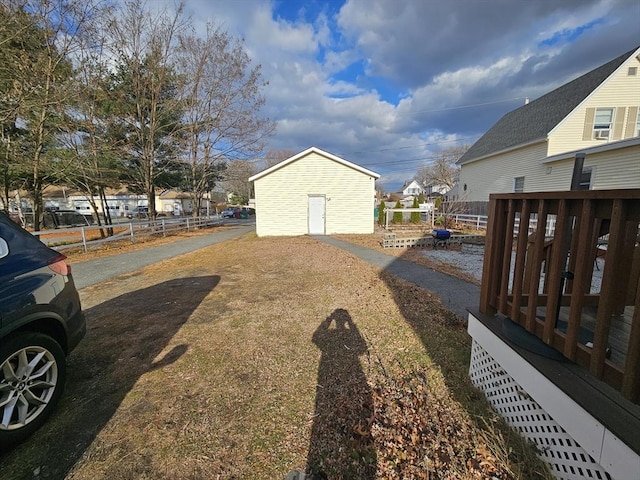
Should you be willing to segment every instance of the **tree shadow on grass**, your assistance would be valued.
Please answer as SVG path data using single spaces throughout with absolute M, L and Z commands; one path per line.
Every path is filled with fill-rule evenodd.
M 367 352 L 367 346 L 357 327 L 348 312 L 343 309 L 337 309 L 322 322 L 313 334 L 313 342 L 322 352 L 318 370 L 315 406 L 315 412 L 307 461 L 307 472 L 314 480 L 325 479 L 351 479 L 374 480 L 376 472 L 376 452 L 373 447 L 370 428 L 373 415 L 373 395 L 359 361 L 359 357 Z
M 174 362 L 187 351 L 188 345 L 177 345 L 160 359 L 156 358 L 203 300 L 220 281 L 220 276 L 204 276 L 174 279 L 116 297 L 85 311 L 88 328 L 87 335 L 68 359 L 68 373 L 67 384 L 61 402 L 51 418 L 38 432 L 14 449 L 0 454 L 0 478 L 24 479 L 31 478 L 64 479 L 69 472 L 117 410 L 123 399 L 142 375 L 149 371 L 161 368 Z

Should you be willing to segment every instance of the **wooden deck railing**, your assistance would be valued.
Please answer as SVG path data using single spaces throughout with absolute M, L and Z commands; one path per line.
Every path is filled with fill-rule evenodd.
M 592 374 L 620 391 L 626 398 L 640 404 L 640 308 L 640 248 L 639 244 L 640 208 L 640 189 L 627 190 L 548 192 L 521 194 L 495 194 L 490 196 L 489 214 L 480 301 L 480 312 L 491 315 L 501 312 L 571 360 L 588 368 Z M 556 227 L 552 236 L 547 236 L 546 225 L 555 221 Z M 535 217 L 538 227 L 529 234 L 529 224 Z

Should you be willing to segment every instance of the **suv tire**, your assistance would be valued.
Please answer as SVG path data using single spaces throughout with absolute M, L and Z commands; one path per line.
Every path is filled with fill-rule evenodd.
M 30 435 L 43 424 L 54 408 L 62 393 L 66 379 L 66 369 L 65 356 L 61 346 L 52 338 L 41 333 L 23 332 L 4 340 L 0 346 L 0 448 L 17 444 Z

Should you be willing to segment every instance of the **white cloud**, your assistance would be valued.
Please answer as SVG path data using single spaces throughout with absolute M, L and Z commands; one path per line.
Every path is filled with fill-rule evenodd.
M 337 12 L 330 12 L 328 3 L 314 13 L 313 1 L 286 15 L 291 5 L 280 0 L 239 0 L 231 2 L 211 2 L 207 0 L 186 0 L 197 27 L 202 28 L 208 19 L 245 40 L 248 53 L 262 66 L 264 79 L 268 80 L 266 114 L 279 123 L 270 147 L 301 150 L 313 144 L 383 174 L 383 182 L 410 178 L 419 164 L 428 160 L 434 150 L 451 145 L 452 138 L 468 143 L 488 129 L 500 116 L 522 104 L 526 95 L 532 99 L 638 45 L 640 37 L 640 4 L 635 0 L 561 0 L 530 2 L 508 0 L 450 1 L 347 0 Z

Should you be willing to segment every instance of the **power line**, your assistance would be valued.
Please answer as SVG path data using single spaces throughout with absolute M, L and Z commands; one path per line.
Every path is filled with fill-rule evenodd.
M 371 153 L 402 150 L 405 149 L 418 148 L 443 144 L 448 143 L 455 143 L 466 140 L 474 137 L 465 137 L 467 138 L 462 138 L 450 140 L 445 140 L 437 142 L 427 143 L 420 144 L 400 147 L 392 147 L 375 150 L 364 150 L 348 152 L 344 153 L 344 155 L 356 154 Z
M 525 98 L 519 97 L 515 97 L 513 98 L 505 99 L 475 104 L 471 104 L 452 107 L 442 108 L 440 109 L 422 110 L 408 112 L 408 114 L 429 113 L 447 111 L 465 108 L 470 108 L 489 105 L 514 101 L 517 100 L 525 100 Z

